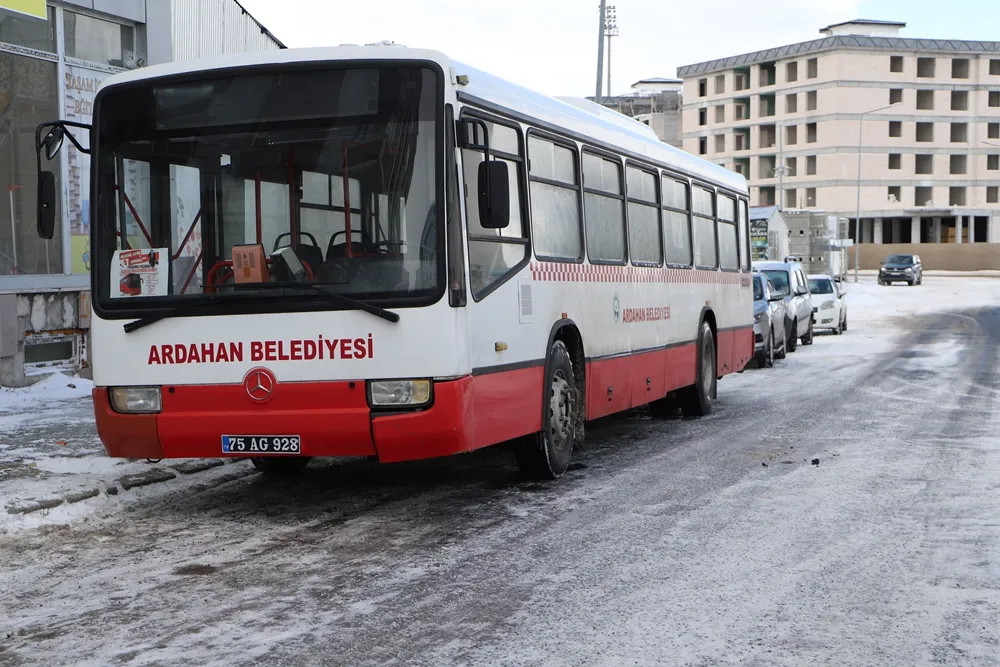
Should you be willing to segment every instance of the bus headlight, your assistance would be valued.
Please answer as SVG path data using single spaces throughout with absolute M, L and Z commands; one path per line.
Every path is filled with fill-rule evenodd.
M 120 413 L 145 414 L 158 413 L 162 411 L 162 396 L 160 387 L 113 387 L 109 389 L 111 404 L 114 410 Z
M 426 380 L 391 380 L 369 381 L 368 385 L 369 391 L 369 402 L 371 407 L 419 407 L 429 404 L 432 398 L 432 381 Z

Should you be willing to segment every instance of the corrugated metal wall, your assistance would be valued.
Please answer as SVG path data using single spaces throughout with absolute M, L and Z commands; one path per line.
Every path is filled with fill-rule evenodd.
M 280 49 L 282 45 L 261 27 L 235 0 L 173 0 L 172 27 L 174 60 L 178 61 L 200 57 L 223 55 L 245 52 Z

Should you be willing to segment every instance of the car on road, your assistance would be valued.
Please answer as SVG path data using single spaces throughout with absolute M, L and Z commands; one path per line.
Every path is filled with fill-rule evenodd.
M 785 324 L 787 352 L 795 352 L 799 340 L 804 345 L 811 345 L 813 341 L 813 308 L 807 278 L 802 264 L 796 261 L 762 261 L 753 263 L 753 268 L 762 272 L 772 283 L 775 293 L 783 299 L 786 311 Z
M 755 357 L 759 368 L 773 367 L 775 359 L 785 359 L 787 344 L 785 333 L 785 315 L 784 298 L 774 292 L 773 286 L 763 273 L 755 272 L 753 276 L 754 311 Z
M 922 265 L 919 255 L 911 254 L 891 254 L 881 264 L 878 276 L 878 285 L 889 285 L 895 282 L 905 282 L 911 286 L 922 284 Z
M 815 318 L 814 329 L 823 330 L 831 330 L 836 336 L 847 330 L 847 314 L 846 295 L 842 290 L 839 284 L 830 276 L 826 274 L 810 274 L 808 278 Z

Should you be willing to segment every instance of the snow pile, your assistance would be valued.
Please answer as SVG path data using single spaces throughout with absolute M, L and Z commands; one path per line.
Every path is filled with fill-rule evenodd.
M 72 400 L 88 398 L 92 395 L 93 382 L 83 378 L 71 377 L 61 373 L 56 373 L 51 376 L 29 387 L 0 390 L 0 412 L 9 412 L 36 406 L 41 402 L 48 402 Z

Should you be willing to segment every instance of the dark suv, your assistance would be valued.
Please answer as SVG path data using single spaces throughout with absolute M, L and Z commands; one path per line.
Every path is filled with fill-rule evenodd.
M 922 284 L 922 265 L 919 255 L 901 254 L 892 254 L 881 265 L 878 276 L 878 285 L 886 285 L 896 282 L 907 282 L 910 286 Z

